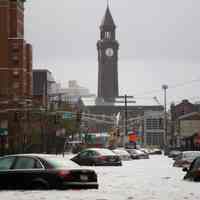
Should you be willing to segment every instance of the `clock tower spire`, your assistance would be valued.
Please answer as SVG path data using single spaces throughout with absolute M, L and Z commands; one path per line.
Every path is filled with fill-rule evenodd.
M 116 39 L 116 35 L 115 32 L 116 26 L 115 24 L 108 5 L 104 16 L 100 26 L 100 39 L 97 43 L 98 57 L 98 99 L 102 99 L 106 102 L 113 102 L 116 97 L 117 97 L 119 92 L 118 85 L 118 51 L 119 45 Z

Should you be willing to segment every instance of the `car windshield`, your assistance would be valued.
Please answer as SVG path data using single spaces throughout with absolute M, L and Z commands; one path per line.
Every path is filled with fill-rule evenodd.
M 185 159 L 189 158 L 188 159 L 192 158 L 190 159 L 200 156 L 200 152 L 186 152 L 184 153 L 183 154 L 183 158 L 187 158 Z
M 113 152 L 119 155 L 129 155 L 129 153 L 127 151 L 119 149 L 115 149 L 114 151 L 113 149 Z
M 116 155 L 116 154 L 112 152 L 112 151 L 108 149 L 102 149 L 104 148 L 100 149 L 95 149 L 95 151 L 96 151 L 101 155 L 108 156 L 112 155 L 112 156 Z
M 127 150 L 131 153 L 138 154 L 144 153 L 139 150 L 135 149 L 134 149 L 131 149 Z
M 45 159 L 52 167 L 57 169 L 60 168 L 78 168 L 78 165 L 72 161 L 66 158 L 67 159 L 63 158 L 47 157 L 45 157 Z

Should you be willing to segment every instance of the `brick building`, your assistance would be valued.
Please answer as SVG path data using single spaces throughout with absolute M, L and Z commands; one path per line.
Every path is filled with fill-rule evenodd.
M 1 144 L 9 144 L 9 146 L 19 146 L 22 142 L 22 131 L 26 132 L 28 126 L 27 113 L 27 109 L 30 104 L 32 97 L 32 48 L 31 44 L 27 43 L 24 38 L 24 4 L 25 0 L 0 0 L 0 130 L 6 130 L 0 132 L 0 136 Z M 1 145 L 1 154 L 5 145 Z M 23 125 L 18 122 L 24 121 Z
M 11 101 L 17 99 L 28 99 L 32 97 L 32 46 L 25 41 L 24 38 L 24 0 L 0 0 L 0 62 L 0 102 L 7 100 Z
M 187 100 L 183 100 L 182 102 L 176 105 L 172 104 L 171 107 L 171 140 L 170 144 L 174 147 L 182 147 L 183 149 L 187 149 L 192 150 L 195 145 L 193 144 L 193 140 L 197 133 L 200 131 L 199 127 L 200 104 L 193 104 Z

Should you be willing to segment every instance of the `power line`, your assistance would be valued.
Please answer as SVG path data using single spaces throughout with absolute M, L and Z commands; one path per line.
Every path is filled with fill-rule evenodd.
M 200 78 L 196 79 L 193 80 L 187 81 L 180 83 L 178 83 L 173 85 L 169 85 L 169 89 L 175 89 L 181 87 L 185 87 L 183 86 L 189 85 L 200 82 Z M 146 97 L 145 96 L 148 95 L 149 95 L 157 93 L 161 93 L 163 92 L 159 89 L 154 89 L 156 90 L 152 90 L 136 94 L 135 93 L 135 98 L 141 99 L 142 98 L 148 98 Z M 142 96 L 136 97 L 138 96 L 136 95 L 146 95 L 144 96 Z

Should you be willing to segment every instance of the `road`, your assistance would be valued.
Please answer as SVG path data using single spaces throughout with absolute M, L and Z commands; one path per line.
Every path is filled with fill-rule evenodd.
M 56 191 L 57 190 L 49 191 L 4 191 L 0 192 L 0 199 L 5 200 L 170 200 L 198 200 L 200 197 L 200 188 L 199 190 L 200 183 L 188 182 L 182 180 L 184 173 L 180 168 L 176 168 L 172 167 L 173 161 L 167 157 L 158 155 L 154 155 L 148 160 L 132 160 L 123 162 L 123 167 L 92 167 L 90 168 L 95 169 L 98 174 L 100 187 L 99 190 L 78 190 Z

